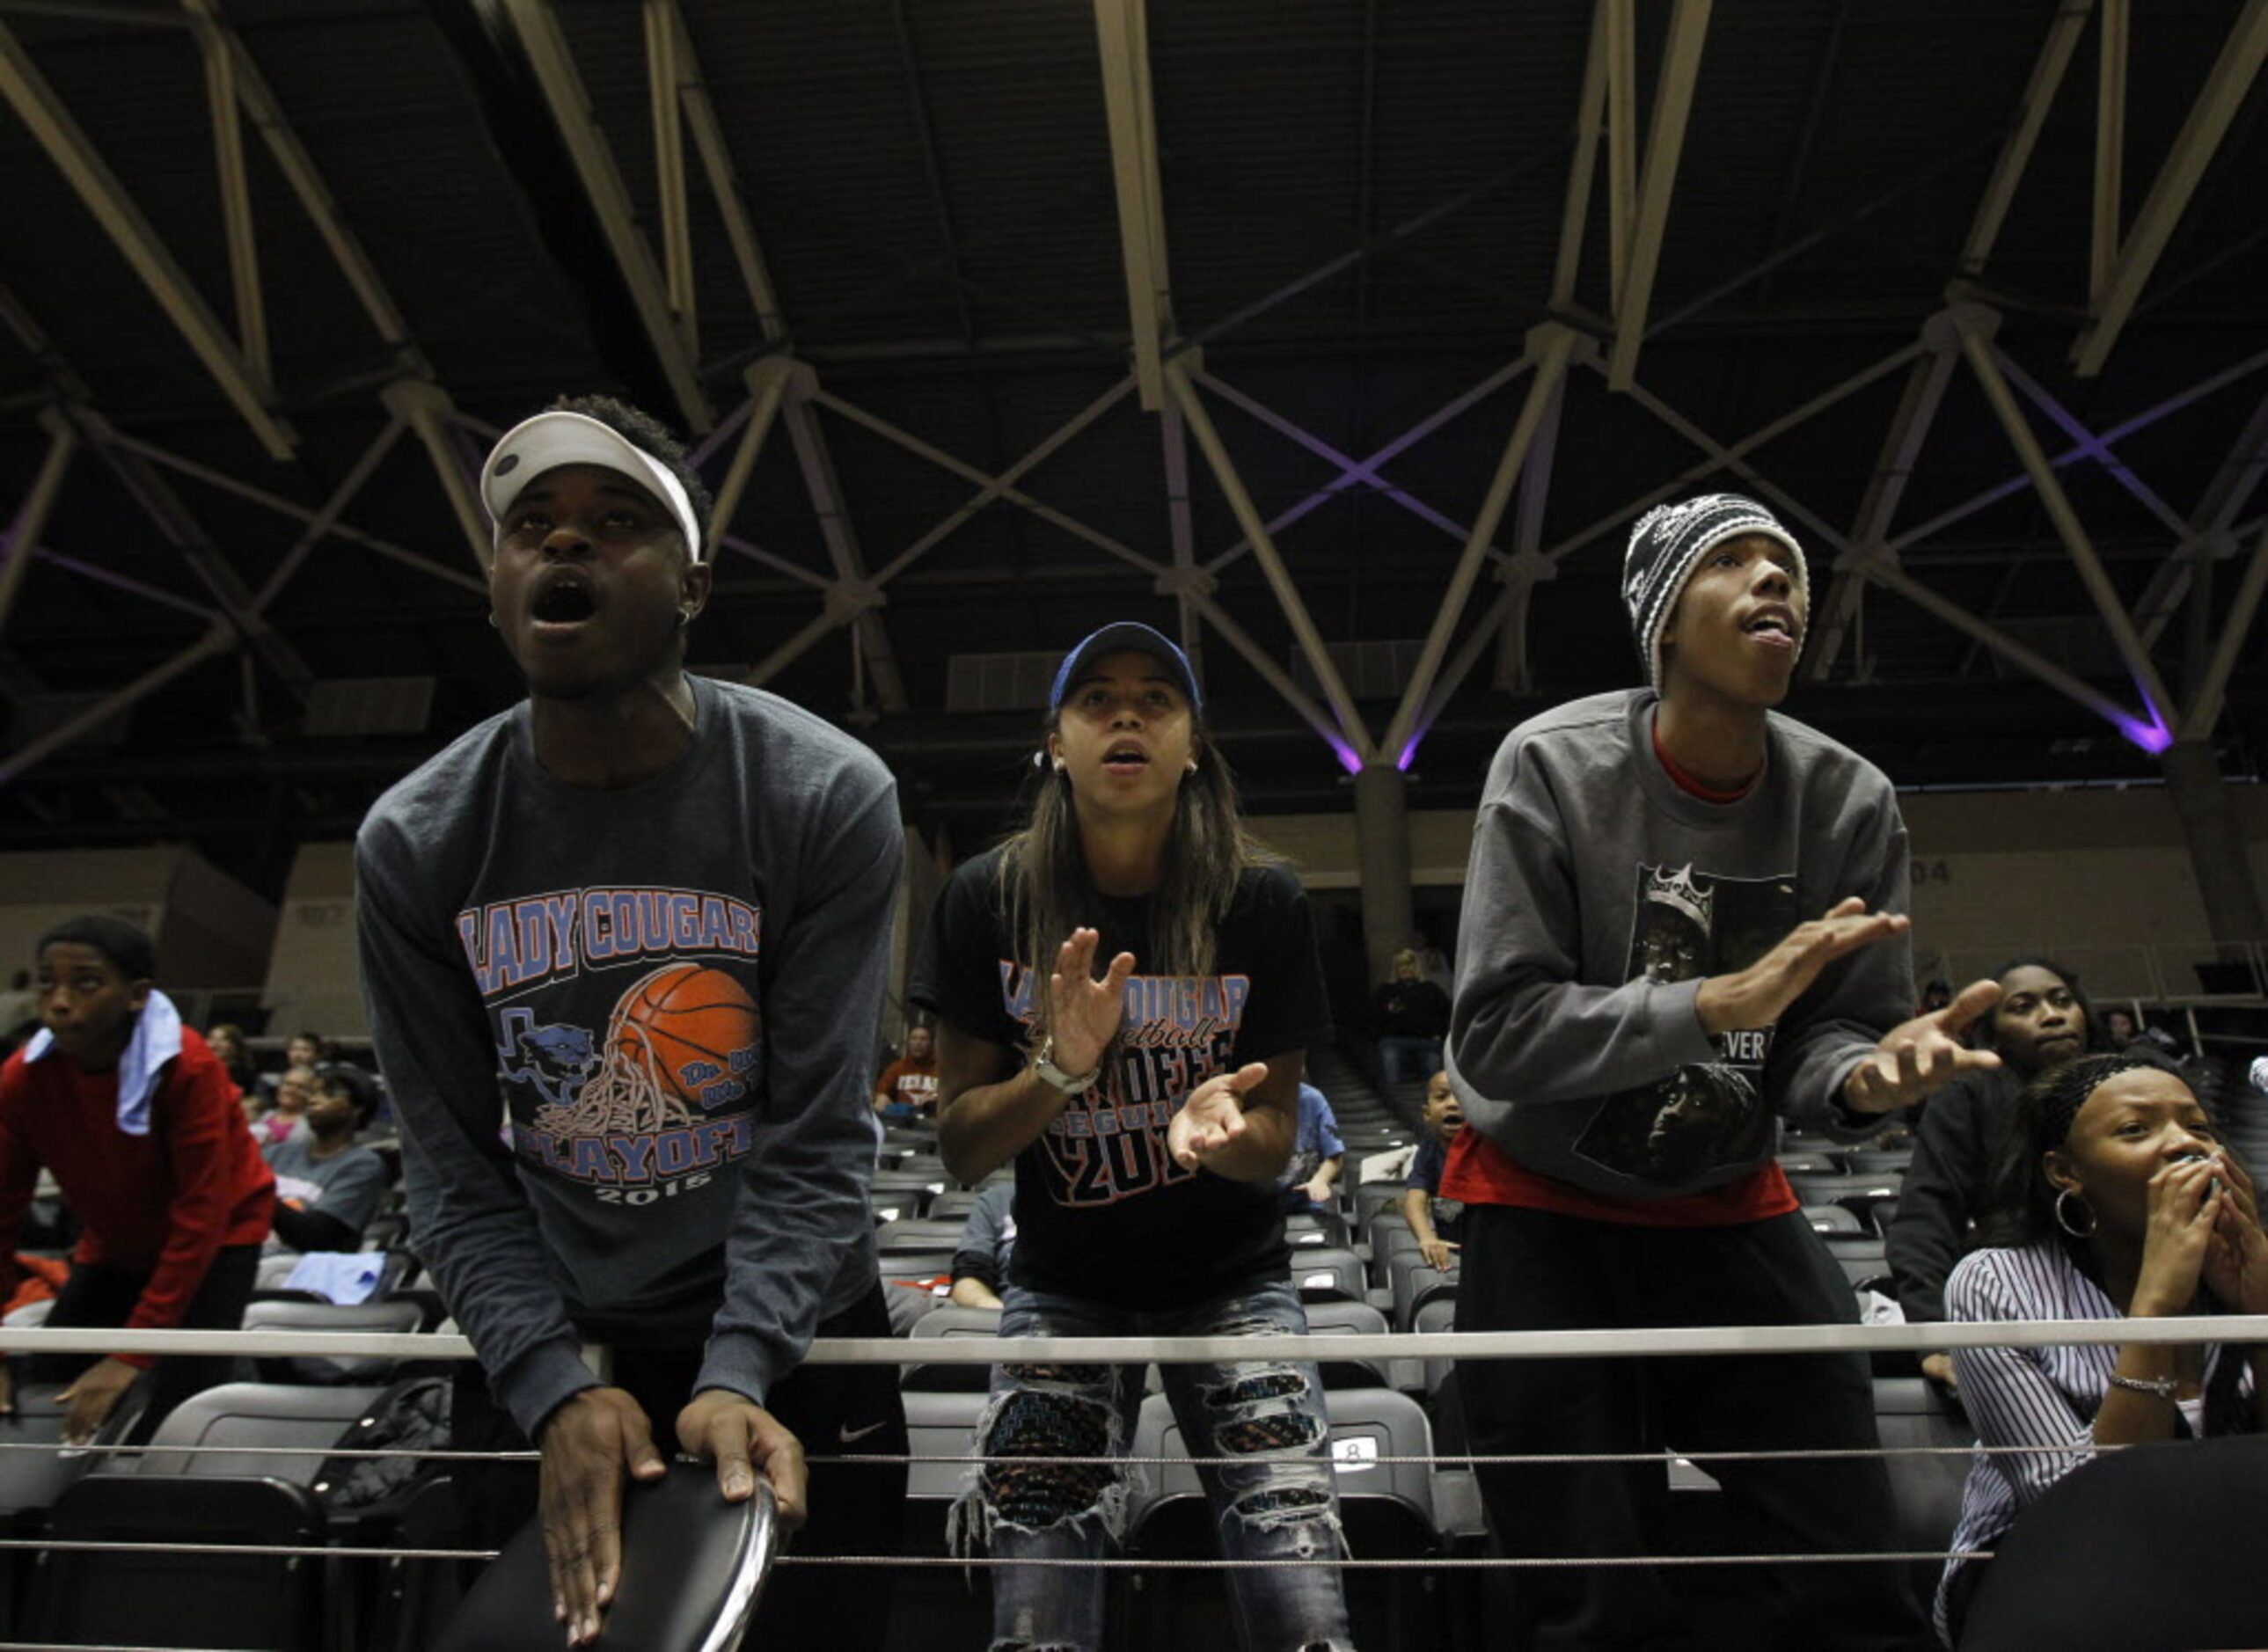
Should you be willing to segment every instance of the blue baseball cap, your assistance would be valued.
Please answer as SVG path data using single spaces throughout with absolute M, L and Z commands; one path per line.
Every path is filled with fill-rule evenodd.
M 1132 650 L 1148 654 L 1166 665 L 1176 686 L 1188 700 L 1193 711 L 1202 711 L 1202 699 L 1188 657 L 1179 647 L 1158 630 L 1138 622 L 1123 621 L 1106 626 L 1089 635 L 1066 656 L 1053 681 L 1047 707 L 1051 714 L 1057 712 L 1070 691 L 1096 659 L 1114 651 Z

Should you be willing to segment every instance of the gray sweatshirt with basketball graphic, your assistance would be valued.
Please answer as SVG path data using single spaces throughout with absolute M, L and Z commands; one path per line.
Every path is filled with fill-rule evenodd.
M 1799 722 L 1769 714 L 1766 767 L 1750 791 L 1733 804 L 1705 803 L 1677 787 L 1653 750 L 1653 691 L 1614 692 L 1565 704 L 1514 729 L 1497 753 L 1482 796 L 1465 885 L 1447 1066 L 1469 1123 L 1525 1168 L 1594 1193 L 1646 1200 L 1718 1187 L 1758 1169 L 1774 1152 L 1776 1119 L 1855 1141 L 1888 1121 L 1845 1120 L 1835 1102 L 1847 1075 L 1915 1005 L 1910 943 L 1900 935 L 1830 964 L 1773 1025 L 1708 1035 L 1695 1008 L 1702 980 L 1750 966 L 1800 922 L 1855 894 L 1873 911 L 1907 911 L 1911 870 L 1907 834 L 1889 782 L 1873 763 Z
M 526 702 L 475 728 L 381 797 L 357 840 L 358 936 L 369 1025 L 403 1131 L 405 1178 L 415 1241 L 503 1401 L 530 1436 L 557 1404 L 595 1380 L 578 1356 L 584 1341 L 703 1352 L 699 1386 L 731 1389 L 757 1402 L 803 1355 L 820 1318 L 853 1305 L 877 1277 L 868 1195 L 875 1150 L 867 1088 L 904 847 L 892 779 L 871 752 L 810 713 L 762 692 L 695 679 L 696 737 L 670 768 L 638 786 L 604 791 L 563 784 L 535 762 Z

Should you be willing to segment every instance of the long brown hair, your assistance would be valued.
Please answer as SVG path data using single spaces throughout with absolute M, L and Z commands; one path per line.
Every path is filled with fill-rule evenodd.
M 1145 973 L 1204 976 L 1213 972 L 1218 926 L 1226 914 L 1246 869 L 1278 863 L 1281 858 L 1249 833 L 1242 822 L 1233 776 L 1193 704 L 1190 712 L 1195 771 L 1183 776 L 1178 788 L 1160 884 L 1149 898 L 1149 932 L 1140 966 Z M 1005 841 L 999 863 L 999 899 L 1019 961 L 1030 973 L 1034 1034 L 1045 1037 L 1050 1007 L 1046 984 L 1056 954 L 1074 929 L 1099 925 L 1102 904 L 1086 863 L 1070 778 L 1042 757 L 1028 786 L 1026 824 Z M 1045 731 L 1055 733 L 1060 715 L 1050 713 Z

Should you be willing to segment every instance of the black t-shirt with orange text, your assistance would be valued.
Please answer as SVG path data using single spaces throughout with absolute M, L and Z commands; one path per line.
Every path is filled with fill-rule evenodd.
M 1328 1040 L 1331 1028 L 1309 907 L 1296 877 L 1282 866 L 1248 869 L 1218 932 L 1213 972 L 1204 977 L 1149 975 L 1141 967 L 1148 935 L 1147 900 L 1097 899 L 1092 921 L 1101 932 L 1096 970 L 1122 950 L 1137 957 L 1120 1030 L 1097 1084 L 1077 1098 L 1016 1160 L 1018 1242 L 1009 1267 L 1012 1283 L 1138 1311 L 1169 1307 L 1285 1277 L 1289 1262 L 1274 1185 L 1243 1183 L 1175 1165 L 1167 1148 L 1167 1125 L 1185 1098 L 1211 1076 Z M 938 900 L 908 995 L 963 1032 L 1007 1047 L 1021 1065 L 1035 993 L 1046 979 L 1014 958 L 1011 928 L 1003 917 L 997 848 L 959 867 Z

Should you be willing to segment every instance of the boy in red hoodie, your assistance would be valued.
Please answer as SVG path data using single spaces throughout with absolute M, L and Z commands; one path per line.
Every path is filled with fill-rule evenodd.
M 70 1275 L 47 1322 L 50 1327 L 237 1329 L 252 1289 L 275 1202 L 275 1178 L 254 1143 L 225 1067 L 153 983 L 154 946 L 146 933 L 116 918 L 88 914 L 51 929 L 38 944 L 36 982 L 41 1030 L 0 1068 L 0 1300 L 13 1288 L 15 1239 L 42 1165 L 52 1172 L 82 1228 Z M 227 1378 L 229 1361 L 113 1354 L 84 1366 L 82 1355 L 48 1355 L 33 1362 L 34 1377 L 69 1378 L 64 1436 L 72 1443 L 92 1438 L 129 1386 L 155 1365 L 145 1432 L 181 1399 Z M 0 1364 L 0 1410 L 12 1410 L 12 1376 Z

